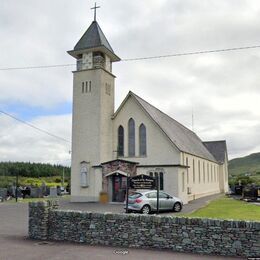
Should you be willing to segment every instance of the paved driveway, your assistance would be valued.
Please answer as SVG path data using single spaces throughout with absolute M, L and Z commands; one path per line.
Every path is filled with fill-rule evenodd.
M 63 209 L 70 209 L 87 211 L 98 212 L 104 212 L 121 213 L 125 212 L 123 208 L 123 204 L 121 203 L 110 203 L 106 204 L 94 203 L 72 203 L 68 200 L 60 200 L 60 207 Z M 215 194 L 217 195 L 213 195 L 202 198 L 192 201 L 188 204 L 184 205 L 183 209 L 182 209 L 181 213 L 190 213 L 200 208 L 205 206 L 208 202 L 221 196 L 224 196 L 221 194 Z M 162 212 L 159 214 L 164 215 L 176 215 L 176 213 L 172 212 Z
M 27 203 L 0 203 L 0 260 L 48 260 L 82 260 L 87 260 L 124 259 L 143 259 L 162 260 L 167 259 L 186 260 L 199 260 L 210 259 L 214 260 L 225 259 L 235 259 L 230 257 L 206 256 L 178 253 L 167 251 L 136 249 L 126 249 L 111 247 L 92 246 L 61 242 L 49 243 L 46 244 L 41 241 L 31 240 L 27 239 L 28 219 L 28 207 Z M 81 207 L 81 209 L 85 207 L 90 207 L 88 202 L 88 205 L 73 205 L 73 208 Z M 63 204 L 64 208 L 71 206 L 69 202 Z M 118 208 L 118 205 L 110 205 L 112 210 Z M 92 207 L 97 207 L 97 205 L 92 203 Z

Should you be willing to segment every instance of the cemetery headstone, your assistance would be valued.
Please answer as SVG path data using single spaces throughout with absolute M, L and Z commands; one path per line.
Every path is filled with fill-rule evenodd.
M 51 187 L 50 190 L 50 197 L 57 197 L 57 188 L 55 187 Z

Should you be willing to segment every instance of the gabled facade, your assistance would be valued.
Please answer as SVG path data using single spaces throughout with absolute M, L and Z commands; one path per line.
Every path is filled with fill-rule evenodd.
M 197 135 L 132 92 L 129 93 L 116 112 L 114 112 L 114 95 L 115 91 L 114 84 L 115 77 L 112 73 L 112 63 L 120 60 L 113 50 L 98 24 L 95 20 L 72 50 L 67 52 L 77 60 L 77 70 L 73 72 L 74 76 L 73 89 L 72 167 L 71 176 L 71 200 L 76 202 L 93 201 L 98 201 L 100 192 L 107 192 L 110 201 L 121 202 L 125 200 L 126 184 L 126 177 L 141 174 L 153 176 L 159 176 L 160 184 L 160 189 L 181 198 L 186 203 L 191 200 L 208 195 L 226 191 L 228 187 L 227 182 L 227 153 L 226 146 L 221 146 L 219 142 L 207 142 L 203 143 Z

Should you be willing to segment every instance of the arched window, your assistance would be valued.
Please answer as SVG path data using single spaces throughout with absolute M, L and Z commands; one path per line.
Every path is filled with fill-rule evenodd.
M 120 125 L 118 129 L 118 156 L 124 156 L 124 128 Z
M 135 123 L 133 119 L 131 119 L 133 118 L 129 119 L 128 124 L 128 156 L 135 156 Z
M 146 128 L 144 124 L 141 124 L 139 128 L 139 155 L 141 156 L 145 156 L 147 152 L 146 145 Z

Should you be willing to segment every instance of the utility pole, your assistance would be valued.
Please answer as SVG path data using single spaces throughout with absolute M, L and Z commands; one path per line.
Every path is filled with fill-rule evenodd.
M 129 175 L 127 172 L 127 178 L 126 176 L 127 180 L 126 187 L 127 185 L 126 190 L 126 213 L 130 212 L 128 211 L 129 197 L 128 199 L 129 193 Z
M 16 172 L 16 187 L 15 191 L 16 203 L 18 199 L 18 169 Z
M 63 168 L 62 181 L 62 187 L 64 187 L 64 166 Z
M 158 172 L 156 177 L 157 189 L 157 214 L 159 214 L 159 198 L 160 184 L 159 174 Z

